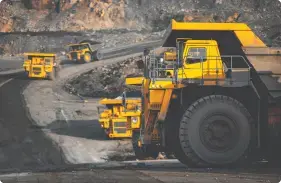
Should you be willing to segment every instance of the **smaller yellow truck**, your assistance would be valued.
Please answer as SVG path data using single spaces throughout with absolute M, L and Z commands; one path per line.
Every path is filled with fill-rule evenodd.
M 101 107 L 98 107 L 99 118 L 99 122 L 101 126 L 104 130 L 106 134 L 107 138 L 111 139 L 118 138 L 131 138 L 132 136 L 132 130 L 135 129 L 139 129 L 140 125 L 141 104 L 141 100 L 140 96 L 135 96 L 141 93 L 139 92 L 135 92 L 132 97 L 132 95 L 127 98 L 125 103 L 122 99 L 122 97 L 118 97 L 114 99 L 110 99 L 106 98 L 100 100 L 100 104 L 106 106 L 106 109 L 101 112 Z M 127 93 L 132 94 L 132 93 L 129 92 Z
M 99 42 L 95 42 L 91 41 L 92 42 L 82 42 L 75 44 L 71 44 L 67 45 L 69 49 L 69 51 L 67 55 L 69 60 L 71 60 L 80 63 L 88 63 L 94 61 L 102 60 L 103 58 L 103 54 L 98 50 L 101 44 Z
M 164 54 L 164 58 L 163 58 L 165 63 L 165 61 L 169 61 L 167 62 L 172 61 L 176 62 L 176 58 L 177 58 L 176 56 L 176 52 L 172 49 L 165 51 Z
M 29 78 L 46 78 L 51 80 L 55 80 L 55 79 L 58 75 L 58 74 L 60 67 L 60 60 L 58 56 L 54 53 L 41 53 L 31 52 L 29 53 L 24 53 L 24 60 L 23 67 L 26 73 Z

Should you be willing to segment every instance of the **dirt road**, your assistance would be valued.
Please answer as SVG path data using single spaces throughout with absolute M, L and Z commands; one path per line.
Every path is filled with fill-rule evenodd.
M 145 182 L 152 183 L 231 183 L 278 183 L 281 179 L 281 174 L 273 170 L 261 173 L 262 169 L 257 168 L 255 169 L 243 170 L 239 169 L 235 170 L 189 169 L 184 166 L 175 160 L 166 160 L 164 161 L 151 161 L 141 162 L 105 163 L 99 165 L 91 166 L 90 164 L 76 167 L 57 170 L 41 171 L 30 173 L 17 173 L 0 175 L 0 180 L 6 183 L 12 182 L 15 183 L 19 182 L 38 183 L 45 183 L 50 182 L 54 183 L 59 182 L 97 183 L 115 183 L 119 182 L 126 183 L 136 182 L 141 183 Z
M 0 122 L 0 169 L 21 169 L 35 167 L 39 167 L 43 165 L 49 166 L 50 165 L 60 165 L 64 163 L 58 149 L 53 144 L 44 134 L 42 131 L 32 127 L 29 116 L 25 108 L 25 104 L 21 93 L 30 81 L 26 80 L 22 75 L 16 75 L 18 76 L 1 77 L 0 82 L 0 93 L 1 99 Z

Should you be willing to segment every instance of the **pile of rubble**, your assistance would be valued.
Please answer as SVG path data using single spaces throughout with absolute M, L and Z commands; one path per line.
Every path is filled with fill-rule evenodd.
M 86 97 L 111 97 L 109 98 L 120 96 L 124 90 L 134 90 L 138 88 L 129 88 L 125 86 L 125 77 L 131 75 L 141 75 L 143 72 L 141 68 L 142 58 L 138 57 L 139 58 L 132 58 L 119 63 L 108 66 L 103 66 L 102 68 L 94 69 L 77 77 L 74 78 L 65 84 L 65 89 L 70 93 Z
M 120 96 L 122 92 L 126 89 L 127 90 L 133 90 L 135 89 L 125 87 L 125 77 L 129 75 L 140 75 L 144 72 L 139 67 L 142 62 L 141 57 L 136 58 L 132 58 L 109 66 L 104 66 L 100 68 L 92 70 L 88 72 L 74 78 L 65 84 L 65 90 L 73 94 L 79 95 L 85 97 L 111 97 L 109 98 Z

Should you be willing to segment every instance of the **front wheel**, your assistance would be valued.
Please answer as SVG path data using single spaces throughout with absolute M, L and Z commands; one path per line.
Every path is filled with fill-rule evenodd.
M 176 152 L 176 157 L 184 164 L 197 167 L 218 166 L 229 166 L 241 162 L 245 162 L 246 155 L 251 144 L 252 120 L 250 115 L 245 107 L 241 103 L 234 99 L 226 96 L 218 95 L 212 95 L 199 99 L 188 108 L 183 115 L 179 125 L 178 136 L 178 148 Z
M 88 63 L 92 61 L 92 57 L 90 53 L 88 52 L 87 51 L 84 55 L 83 60 L 85 63 Z

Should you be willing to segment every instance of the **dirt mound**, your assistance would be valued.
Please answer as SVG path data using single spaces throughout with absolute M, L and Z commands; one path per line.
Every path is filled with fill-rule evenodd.
M 129 75 L 136 74 L 142 74 L 142 70 L 137 68 L 138 62 L 141 62 L 141 57 L 135 59 L 129 59 L 119 63 L 109 66 L 105 66 L 101 68 L 92 70 L 77 77 L 72 79 L 70 82 L 66 83 L 65 88 L 67 91 L 73 94 L 78 94 L 85 97 L 116 97 L 120 95 L 124 90 L 132 90 L 135 88 L 129 88 L 125 86 L 125 77 Z

